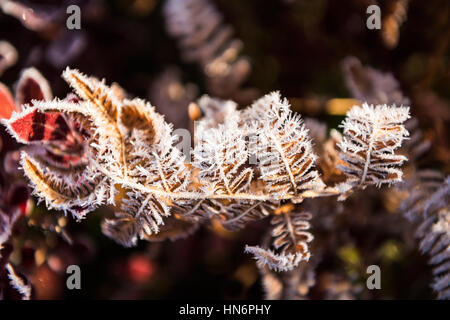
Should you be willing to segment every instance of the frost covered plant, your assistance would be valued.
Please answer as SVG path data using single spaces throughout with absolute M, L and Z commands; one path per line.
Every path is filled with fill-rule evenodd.
M 48 207 L 65 211 L 80 219 L 99 206 L 110 205 L 115 208 L 116 216 L 103 222 L 104 233 L 125 246 L 134 246 L 138 239 L 155 240 L 179 238 L 191 233 L 201 224 L 213 221 L 230 230 L 243 228 L 249 222 L 270 217 L 272 228 L 269 242 L 261 246 L 247 246 L 246 251 L 253 254 L 260 264 L 277 271 L 289 271 L 310 257 L 308 245 L 314 238 L 309 231 L 311 215 L 302 208 L 302 201 L 306 198 L 337 196 L 343 199 L 357 188 L 363 189 L 370 185 L 392 184 L 401 180 L 400 165 L 407 159 L 395 153 L 408 133 L 402 124 L 409 116 L 409 108 L 365 105 L 352 107 L 343 123 L 343 137 L 339 143 L 342 169 L 348 180 L 329 187 L 323 182 L 315 165 L 317 157 L 314 153 L 311 140 L 300 116 L 291 111 L 289 103 L 276 92 L 267 95 L 256 101 L 247 109 L 238 111 L 234 102 L 203 97 L 198 104 L 205 115 L 196 126 L 192 159 L 188 159 L 176 146 L 178 140 L 171 127 L 149 102 L 139 99 L 127 99 L 121 90 L 115 90 L 104 82 L 67 68 L 62 77 L 73 87 L 77 97 L 47 101 L 33 101 L 4 122 L 13 136 L 22 143 L 37 144 L 47 141 L 41 152 L 22 151 L 22 167 L 32 186 L 36 196 L 45 201 Z

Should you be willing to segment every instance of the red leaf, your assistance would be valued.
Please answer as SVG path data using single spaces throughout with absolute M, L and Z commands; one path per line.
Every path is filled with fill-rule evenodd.
M 45 158 L 51 160 L 51 162 L 56 164 L 62 168 L 68 169 L 79 164 L 84 160 L 81 154 L 64 154 L 64 152 L 61 152 L 61 154 L 54 154 L 56 153 L 49 151 L 51 150 L 46 150 Z M 64 145 L 59 145 L 60 148 L 64 147 Z
M 47 101 L 52 99 L 52 93 L 48 82 L 42 75 L 39 71 L 34 68 L 28 68 L 22 72 L 21 76 L 18 82 L 16 90 L 16 105 L 21 106 L 25 104 L 30 104 L 32 100 L 43 100 Z
M 25 111 L 16 118 L 9 122 L 10 129 L 18 141 L 24 143 L 40 141 L 42 142 L 57 141 L 65 140 L 70 131 L 70 129 L 65 120 L 62 114 L 55 112 L 49 112 L 43 113 L 38 111 L 37 109 L 32 108 Z
M 3 119 L 9 119 L 11 116 L 12 112 L 16 110 L 13 98 L 9 90 L 6 86 L 1 83 L 0 84 L 0 118 Z

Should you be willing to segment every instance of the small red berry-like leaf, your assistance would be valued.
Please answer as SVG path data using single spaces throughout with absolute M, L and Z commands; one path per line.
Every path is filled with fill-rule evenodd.
M 9 119 L 11 116 L 12 112 L 16 110 L 15 107 L 14 100 L 9 90 L 6 86 L 1 83 L 0 84 L 0 119 Z
M 9 130 L 18 141 L 25 144 L 33 142 L 43 142 L 60 141 L 65 140 L 67 136 L 71 131 L 63 115 L 57 112 L 41 112 L 36 108 L 29 108 L 18 114 L 15 114 L 7 123 Z
M 43 100 L 47 101 L 52 99 L 52 93 L 48 82 L 42 75 L 39 71 L 34 68 L 28 68 L 22 72 L 21 76 L 18 82 L 16 90 L 16 106 L 21 107 L 26 104 L 31 104 L 31 100 Z

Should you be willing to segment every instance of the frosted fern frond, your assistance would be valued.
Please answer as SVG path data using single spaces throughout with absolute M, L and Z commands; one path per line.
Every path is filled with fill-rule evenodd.
M 347 114 L 347 116 L 342 125 L 344 135 L 342 140 L 339 144 L 340 154 L 340 159 L 346 163 L 338 168 L 345 173 L 347 177 L 347 184 L 355 186 L 357 185 L 363 188 L 373 184 L 379 186 L 384 183 L 391 184 L 402 180 L 402 171 L 398 168 L 407 158 L 394 153 L 401 145 L 408 133 L 403 124 L 409 117 L 409 108 L 405 107 L 398 108 L 376 105 L 378 106 L 369 105 L 365 103 L 362 107 L 354 106 Z
M 117 121 L 118 108 L 120 101 L 117 91 L 94 79 L 68 68 L 62 75 L 74 88 L 80 97 L 66 100 L 54 100 L 49 102 L 33 101 L 33 105 L 40 114 L 54 114 L 63 113 L 78 129 L 86 134 L 85 138 L 87 160 L 85 178 L 103 176 L 99 168 L 121 176 L 126 170 L 122 137 Z M 97 195 L 97 203 L 109 202 L 114 205 L 117 191 L 109 179 L 101 178 L 94 191 Z M 94 206 L 89 206 L 89 210 L 93 210 Z
M 161 115 L 155 112 L 153 107 L 150 104 L 138 99 L 124 101 L 120 111 L 120 125 L 125 139 L 124 143 L 128 175 L 135 182 L 159 188 L 168 192 L 176 192 L 184 190 L 188 181 L 189 171 L 185 165 L 184 157 L 179 149 L 174 146 L 178 136 L 172 135 L 172 126 L 166 123 Z
M 62 75 L 62 76 L 70 85 L 74 89 L 76 94 L 82 99 L 87 102 L 91 102 L 93 105 L 90 109 L 95 110 L 98 114 L 103 116 L 105 121 L 109 120 L 110 122 L 114 122 L 115 119 L 119 110 L 120 100 L 113 88 L 106 85 L 104 81 L 100 81 L 94 77 L 87 76 L 74 69 L 66 68 Z
M 261 179 L 267 184 L 267 192 L 281 196 L 288 194 L 297 195 L 301 190 L 310 189 L 320 189 L 324 187 L 317 171 L 312 169 L 316 160 L 316 156 L 312 149 L 312 144 L 308 136 L 308 131 L 304 126 L 300 117 L 291 111 L 287 99 L 281 99 L 279 92 L 273 92 L 256 101 L 249 110 L 243 111 L 243 118 L 251 123 L 250 133 L 259 138 L 255 152 L 258 160 L 261 173 Z
M 211 3 L 205 0 L 189 0 L 185 1 L 175 0 L 168 0 L 165 5 L 166 23 L 168 31 L 173 35 L 180 38 L 179 43 L 183 50 L 183 56 L 186 61 L 207 63 L 214 55 L 223 41 L 229 38 L 232 32 L 231 27 L 227 27 L 220 30 L 219 36 L 213 39 L 217 41 L 206 42 L 218 26 L 220 27 L 223 21 L 223 18 Z M 195 13 L 195 20 L 193 16 Z
M 11 133 L 19 140 L 24 133 L 19 125 L 23 125 L 28 116 L 31 127 L 52 125 L 53 131 L 43 131 L 44 138 L 34 139 L 35 131 L 20 141 L 42 143 L 42 141 L 59 142 L 60 136 L 67 141 L 67 134 L 58 134 L 69 125 L 61 114 L 64 114 L 82 135 L 84 146 L 82 161 L 75 167 L 64 168 L 51 161 L 46 152 L 52 145 L 47 142 L 45 153 L 36 148 L 23 150 L 22 164 L 26 174 L 31 181 L 36 195 L 45 200 L 48 207 L 71 212 L 78 220 L 101 204 L 110 203 L 120 209 L 116 225 L 113 218 L 107 221 L 104 228 L 107 234 L 115 234 L 120 242 L 127 245 L 134 244 L 137 237 L 144 238 L 159 231 L 159 227 L 164 224 L 163 218 L 170 215 L 171 198 L 164 195 L 165 192 L 182 192 L 187 185 L 190 172 L 184 163 L 184 158 L 174 145 L 177 137 L 172 134 L 172 127 L 164 121 L 162 116 L 156 113 L 150 103 L 137 99 L 129 100 L 112 88 L 94 78 L 87 77 L 75 70 L 67 69 L 62 75 L 74 88 L 80 97 L 67 100 L 33 101 L 33 106 L 28 108 L 20 114 L 15 114 L 7 123 Z M 150 194 L 128 187 L 138 185 L 159 189 L 158 195 Z M 120 230 L 128 236 L 118 236 Z M 126 186 L 116 180 L 128 182 Z M 70 127 L 63 132 L 71 132 Z M 137 225 L 131 226 L 131 221 Z
M 261 267 L 265 265 L 271 270 L 280 271 L 288 271 L 296 268 L 301 261 L 308 261 L 311 255 L 309 251 L 308 244 L 313 238 L 312 234 L 308 232 L 310 225 L 308 221 L 311 219 L 311 214 L 304 212 L 285 212 L 274 216 L 271 221 L 272 226 L 271 237 L 271 247 L 275 250 L 266 249 L 259 247 L 246 247 L 246 251 L 253 254 Z
M 156 113 L 151 105 L 139 99 L 124 100 L 121 106 L 119 114 L 119 120 L 121 131 L 124 137 L 125 159 L 128 167 L 127 172 L 127 178 L 137 184 L 157 188 L 168 193 L 184 191 L 186 187 L 190 173 L 184 163 L 184 158 L 179 150 L 174 146 L 177 137 L 172 134 L 172 127 L 164 121 L 162 116 Z M 122 212 L 118 214 L 117 223 L 113 220 L 106 221 L 102 229 L 113 238 L 124 239 L 129 238 L 129 242 L 120 240 L 128 246 L 135 245 L 137 238 L 144 239 L 160 231 L 160 226 L 164 225 L 163 217 L 170 217 L 171 201 L 169 197 L 160 196 L 144 193 L 134 189 L 125 189 L 120 208 Z M 121 227 L 126 235 L 120 235 Z M 132 212 L 132 218 L 126 216 Z M 132 237 L 126 237 L 129 233 Z
M 194 158 L 192 166 L 198 170 L 198 176 L 200 183 L 200 188 L 205 194 L 232 195 L 257 192 L 251 188 L 254 181 L 254 171 L 250 163 L 250 153 L 246 139 L 247 134 L 246 127 L 239 127 L 239 115 L 235 110 L 236 105 L 231 102 L 224 102 L 222 112 L 228 116 L 221 119 L 210 117 L 206 108 L 206 117 L 197 125 L 195 135 L 197 144 L 193 152 Z M 223 220 L 227 220 L 223 224 L 226 228 L 233 229 L 240 228 L 247 222 L 265 217 L 269 213 L 262 202 L 243 199 L 230 202 L 225 196 L 225 200 L 214 199 L 201 204 L 204 210 L 209 211 L 209 215 L 221 215 Z M 203 106 L 218 106 L 219 101 L 204 96 L 199 103 Z M 216 127 L 209 127 L 218 121 L 224 121 Z
M 275 254 L 272 250 L 266 249 L 256 246 L 248 246 L 248 244 L 245 248 L 245 252 L 248 253 L 253 254 L 255 260 L 260 268 L 264 267 L 266 265 L 271 269 L 275 271 L 282 272 L 292 270 L 296 266 L 302 261 L 301 255 L 293 254 Z
M 198 229 L 199 225 L 196 221 L 191 222 L 181 217 L 174 215 L 168 217 L 164 217 L 164 223 L 161 223 L 162 218 L 157 220 L 158 215 L 153 215 L 149 212 L 142 211 L 139 215 L 132 215 L 136 211 L 136 207 L 130 207 L 130 213 L 122 211 L 116 214 L 113 219 L 106 219 L 102 224 L 102 230 L 104 234 L 122 245 L 126 247 L 131 247 L 136 245 L 138 239 L 144 239 L 150 241 L 162 241 L 168 239 L 172 241 L 185 238 L 193 233 Z M 127 208 L 123 205 L 122 209 Z
M 123 144 L 123 137 L 117 119 L 123 96 L 118 96 L 112 87 L 108 87 L 103 81 L 101 82 L 95 78 L 86 76 L 76 70 L 67 68 L 63 73 L 63 78 L 69 83 L 76 93 L 83 101 L 77 105 L 83 106 L 85 110 L 84 115 L 92 124 L 94 128 L 89 146 L 93 147 L 92 158 L 94 165 L 102 168 L 120 176 L 126 173 L 127 167 L 125 157 L 125 148 Z M 117 192 L 111 187 L 111 195 L 108 203 L 114 204 L 113 196 Z M 70 111 L 63 107 L 61 112 Z
M 253 177 L 253 170 L 247 166 L 249 159 L 249 153 L 246 144 L 244 132 L 238 128 L 237 119 L 227 119 L 226 123 L 217 128 L 213 128 L 196 132 L 198 143 L 193 153 L 194 157 L 193 166 L 199 169 L 199 179 L 205 182 L 202 190 L 206 193 L 230 194 L 247 192 L 252 181 Z
M 88 212 L 105 203 L 115 204 L 128 210 L 144 211 L 149 224 L 143 224 L 139 230 L 146 230 L 145 234 L 158 231 L 158 226 L 163 224 L 162 217 L 169 215 L 168 199 L 142 193 L 121 187 L 125 198 L 121 199 L 113 179 L 126 179 L 133 184 L 147 185 L 171 192 L 179 191 L 186 186 L 185 178 L 189 173 L 184 164 L 184 160 L 179 150 L 173 147 L 176 137 L 172 135 L 172 128 L 156 113 L 151 105 L 139 99 L 127 100 L 115 90 L 94 78 L 89 78 L 74 70 L 67 69 L 62 76 L 76 89 L 82 100 L 74 99 L 76 102 L 56 100 L 49 102 L 33 101 L 33 107 L 27 109 L 21 114 L 13 116 L 8 123 L 11 132 L 17 136 L 17 128 L 12 127 L 16 119 L 30 114 L 35 122 L 43 115 L 52 120 L 61 112 L 78 125 L 78 130 L 85 132 L 86 159 L 76 168 L 72 167 L 65 170 L 52 164 L 46 155 L 29 149 L 23 152 L 23 166 L 34 187 L 36 194 L 45 200 L 49 207 L 71 212 L 78 218 L 82 218 Z M 63 127 L 54 119 L 55 129 L 48 139 L 53 139 L 54 133 Z
M 247 224 L 251 222 L 260 220 L 265 218 L 269 216 L 276 206 L 276 204 L 272 203 L 267 203 L 255 201 L 240 201 L 224 207 L 222 218 L 227 221 L 221 223 L 223 227 L 229 230 L 233 231 L 243 229 Z M 214 203 L 218 203 L 215 200 Z
M 361 62 L 355 57 L 350 56 L 344 59 L 342 63 L 342 67 L 346 84 L 351 93 L 352 97 L 370 104 L 385 104 L 406 105 L 410 105 L 410 99 L 403 95 L 399 82 L 391 73 L 384 73 L 368 66 L 362 66 Z M 410 133 L 410 139 L 404 143 L 404 147 L 410 161 L 413 162 L 426 152 L 430 147 L 430 142 L 424 139 L 422 132 L 418 126 L 418 119 L 412 118 L 405 122 L 405 126 Z
M 307 244 L 313 240 L 312 234 L 308 232 L 310 225 L 308 221 L 311 219 L 311 215 L 306 212 L 289 212 L 276 215 L 272 218 L 271 223 L 273 225 L 272 234 L 271 234 L 273 238 L 272 245 L 276 250 L 282 253 L 293 253 L 302 255 L 302 260 L 308 261 L 310 257 L 310 252 Z

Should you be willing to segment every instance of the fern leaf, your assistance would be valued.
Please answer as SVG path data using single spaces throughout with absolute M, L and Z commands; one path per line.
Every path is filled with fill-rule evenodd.
M 308 261 L 310 257 L 310 253 L 308 247 L 308 243 L 312 241 L 313 237 L 308 231 L 310 227 L 308 220 L 311 218 L 311 214 L 304 212 L 290 212 L 279 215 L 275 215 L 272 219 L 271 224 L 273 225 L 271 235 L 272 239 L 271 244 L 275 251 L 258 247 L 246 247 L 246 252 L 253 254 L 260 267 L 267 265 L 271 270 L 280 271 L 288 271 L 294 269 L 302 261 Z
M 256 101 L 249 110 L 243 112 L 243 118 L 253 123 L 253 127 L 249 131 L 259 138 L 256 151 L 262 178 L 266 183 L 268 192 L 277 196 L 283 196 L 287 194 L 298 195 L 301 190 L 316 189 L 322 189 L 324 185 L 319 178 L 318 172 L 312 169 L 316 159 L 308 133 L 299 116 L 294 114 L 289 108 L 289 104 L 286 99 L 282 100 L 278 92 L 273 92 Z
M 200 102 L 205 111 L 206 118 L 202 119 L 196 129 L 196 135 L 197 144 L 193 152 L 194 158 L 193 167 L 198 169 L 198 178 L 201 184 L 200 188 L 205 194 L 224 195 L 233 195 L 245 193 L 254 193 L 251 189 L 254 175 L 253 168 L 249 165 L 250 155 L 247 142 L 245 129 L 239 126 L 239 115 L 235 110 L 235 104 L 231 102 L 220 103 L 220 101 L 203 97 Z M 205 201 L 201 206 L 207 215 L 221 215 L 224 227 L 232 230 L 241 228 L 245 223 L 268 216 L 268 211 L 260 201 L 242 200 L 230 200 L 225 198 L 224 200 L 213 200 Z M 221 116 L 213 118 L 209 115 L 210 111 L 205 106 L 209 108 L 219 108 L 219 105 L 223 107 L 222 113 L 228 115 L 224 118 Z M 217 123 L 218 127 L 214 127 Z
M 272 270 L 280 272 L 292 270 L 296 266 L 302 261 L 301 255 L 297 254 L 276 254 L 272 251 L 268 249 L 264 249 L 257 246 L 248 246 L 248 244 L 245 248 L 245 252 L 248 253 L 253 254 L 255 260 L 260 268 L 266 265 Z
M 184 157 L 174 145 L 177 137 L 172 134 L 172 127 L 165 122 L 162 116 L 156 113 L 151 105 L 140 99 L 124 100 L 119 112 L 119 122 L 125 141 L 125 148 L 126 162 L 129 167 L 127 178 L 135 183 L 152 187 L 168 192 L 180 192 L 185 191 L 190 173 L 186 166 Z M 126 195 L 121 199 L 120 212 L 117 218 L 105 222 L 103 231 L 108 235 L 119 242 L 127 246 L 135 245 L 137 238 L 144 239 L 150 239 L 160 232 L 160 227 L 165 226 L 164 219 L 170 216 L 172 203 L 170 198 L 143 193 L 139 190 L 125 190 Z M 128 235 L 129 241 L 124 235 Z
M 227 119 L 226 124 L 207 130 L 198 131 L 196 135 L 199 142 L 193 152 L 194 156 L 193 166 L 200 169 L 199 174 L 199 178 L 205 182 L 202 188 L 205 193 L 210 194 L 230 194 L 247 192 L 253 177 L 253 170 L 247 167 L 249 156 L 248 150 L 246 146 L 245 133 L 238 128 L 237 119 Z
M 83 100 L 91 102 L 94 108 L 95 108 L 99 111 L 99 115 L 102 115 L 112 121 L 117 117 L 121 97 L 116 95 L 116 92 L 111 88 L 105 85 L 104 81 L 100 82 L 96 78 L 87 76 L 74 69 L 66 68 L 62 75 L 62 76 L 70 85 L 75 91 L 77 95 L 81 97 Z
M 354 98 L 369 104 L 381 105 L 384 104 L 407 105 L 411 102 L 409 99 L 403 95 L 399 82 L 389 73 L 384 73 L 370 67 L 364 67 L 358 59 L 354 57 L 346 57 L 342 63 L 342 67 L 346 84 Z M 410 139 L 404 143 L 404 148 L 411 162 L 418 159 L 422 155 L 430 149 L 430 141 L 425 140 L 419 127 L 417 119 L 412 118 L 405 122 L 405 126 L 410 133 Z
M 344 132 L 344 137 L 338 146 L 341 152 L 340 157 L 345 164 L 338 167 L 346 174 L 348 184 L 363 187 L 374 184 L 378 186 L 385 183 L 390 184 L 401 181 L 402 175 L 402 171 L 398 168 L 403 162 L 407 160 L 405 156 L 397 155 L 393 152 L 401 146 L 402 142 L 409 132 L 404 127 L 403 122 L 409 118 L 409 108 L 404 107 L 396 108 L 385 106 L 376 106 L 364 104 L 362 107 L 354 106 L 347 114 L 347 116 L 342 125 Z
M 121 212 L 116 213 L 116 219 L 107 219 L 103 225 L 103 230 L 106 235 L 112 238 L 116 241 L 128 247 L 136 245 L 137 239 L 145 239 L 154 234 L 158 234 L 161 226 L 165 224 L 163 218 L 170 216 L 170 210 L 169 206 L 159 199 L 149 195 L 143 199 L 141 195 L 131 191 L 121 200 Z
M 309 221 L 311 218 L 311 214 L 304 212 L 290 212 L 276 215 L 272 218 L 271 223 L 273 225 L 272 234 L 273 240 L 272 244 L 274 248 L 282 253 L 300 253 L 302 256 L 302 260 L 309 260 L 310 254 L 307 244 L 313 240 L 313 236 L 307 231 L 310 227 Z

